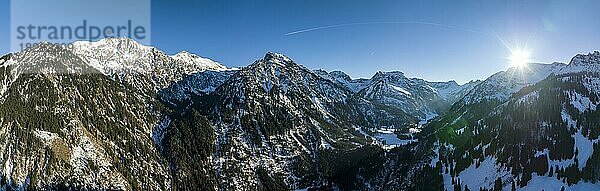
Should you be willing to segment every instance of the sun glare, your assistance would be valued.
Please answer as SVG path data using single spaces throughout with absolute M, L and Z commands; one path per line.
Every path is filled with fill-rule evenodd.
M 511 66 L 520 68 L 526 66 L 530 61 L 530 54 L 528 51 L 521 49 L 516 49 L 518 50 L 511 51 L 511 55 L 509 58 Z

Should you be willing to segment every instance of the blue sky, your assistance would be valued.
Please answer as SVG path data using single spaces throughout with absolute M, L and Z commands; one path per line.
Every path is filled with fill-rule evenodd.
M 473 79 L 483 79 L 496 72 L 507 68 L 510 51 L 497 39 L 496 34 L 511 47 L 527 45 L 534 62 L 567 62 L 577 53 L 585 53 L 600 49 L 600 13 L 596 10 L 600 5 L 600 1 L 589 0 L 547 1 L 428 1 L 365 1 L 343 0 L 313 1 L 301 0 L 279 1 L 193 1 L 189 0 L 159 1 L 153 0 L 152 5 L 152 44 L 162 50 L 172 54 L 185 50 L 213 59 L 231 67 L 245 66 L 260 58 L 268 51 L 284 53 L 299 63 L 313 69 L 342 70 L 354 77 L 369 77 L 379 70 L 387 71 L 396 70 L 403 71 L 408 77 L 418 77 L 434 81 L 457 80 L 460 84 Z M 9 39 L 9 0 L 0 0 L 0 53 L 8 53 Z M 304 29 L 332 25 L 339 26 L 290 35 L 284 34 Z

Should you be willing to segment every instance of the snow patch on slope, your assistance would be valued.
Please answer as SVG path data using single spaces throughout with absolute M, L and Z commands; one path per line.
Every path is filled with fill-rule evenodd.
M 590 111 L 595 111 L 597 106 L 597 104 L 592 102 L 589 97 L 584 96 L 577 92 L 565 92 L 565 93 L 570 95 L 570 104 L 574 107 L 576 108 L 582 113 L 589 110 Z
M 569 114 L 568 114 L 564 108 L 561 114 L 562 118 L 568 125 L 568 127 L 574 127 L 579 130 L 572 136 L 575 141 L 574 149 L 577 149 L 578 151 L 577 159 L 579 160 L 578 167 L 581 171 L 586 165 L 588 159 L 590 158 L 594 151 L 593 144 L 598 143 L 599 139 L 590 140 L 582 134 L 582 129 L 577 126 L 577 121 L 573 120 Z M 574 163 L 574 158 L 564 161 L 559 161 L 549 160 L 549 165 L 557 165 L 561 167 L 565 168 Z
M 227 68 L 221 64 L 212 60 L 195 55 L 185 51 L 183 51 L 179 53 L 171 56 L 174 59 L 182 62 L 185 63 L 193 65 L 198 66 L 207 70 L 213 70 L 220 71 L 227 70 Z
M 579 167 L 578 165 L 579 170 L 582 170 L 586 165 L 587 161 L 592 155 L 594 151 L 593 145 L 598 142 L 598 139 L 593 140 L 589 140 L 589 139 L 583 136 L 581 128 L 573 137 L 575 141 L 575 147 L 577 148 L 578 152 L 577 158 L 579 161 Z
M 164 134 L 166 130 L 170 124 L 171 123 L 171 119 L 167 116 L 165 116 L 154 128 L 151 134 L 152 140 L 158 145 L 160 150 L 162 150 L 162 139 L 164 138 Z
M 46 131 L 44 131 L 36 129 L 34 132 L 34 135 L 43 140 L 44 140 L 44 143 L 46 146 L 51 144 L 53 140 L 54 140 L 59 138 L 58 134 Z
M 411 95 L 411 93 L 405 89 L 394 85 L 388 85 L 391 87 L 395 90 L 403 94 L 407 95 Z
M 481 163 L 479 167 L 477 167 L 473 164 L 463 171 L 459 173 L 459 177 L 462 182 L 461 185 L 467 185 L 469 188 L 476 189 L 480 187 L 491 188 L 493 185 L 495 180 L 499 177 L 503 178 L 509 176 L 510 172 L 496 164 L 496 158 L 486 157 Z M 501 172 L 497 172 L 499 168 Z
M 600 190 L 600 185 L 581 181 L 575 184 L 570 186 L 562 181 L 555 178 L 556 177 L 538 176 L 537 174 L 533 174 L 532 179 L 528 182 L 526 187 L 521 188 L 517 188 L 517 190 L 522 191 L 529 191 L 552 190 L 560 190 L 563 186 L 565 189 L 565 191 L 592 190 Z M 510 190 L 510 186 L 503 188 Z

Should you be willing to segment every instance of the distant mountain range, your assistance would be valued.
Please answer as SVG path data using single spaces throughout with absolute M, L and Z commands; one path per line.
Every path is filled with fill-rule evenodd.
M 94 42 L 75 42 L 69 49 L 47 43 L 0 57 L 0 185 L 1 189 L 34 189 L 149 190 L 473 190 L 591 190 L 600 189 L 600 149 L 596 149 L 600 132 L 596 109 L 600 99 L 600 52 L 575 56 L 570 63 L 534 64 L 499 72 L 482 81 L 474 81 L 461 85 L 454 82 L 430 82 L 422 79 L 405 77 L 402 72 L 379 72 L 369 79 L 354 79 L 341 71 L 313 70 L 298 64 L 286 56 L 270 52 L 250 65 L 237 69 L 228 68 L 217 62 L 186 52 L 169 55 L 153 47 L 145 46 L 126 38 L 109 38 Z

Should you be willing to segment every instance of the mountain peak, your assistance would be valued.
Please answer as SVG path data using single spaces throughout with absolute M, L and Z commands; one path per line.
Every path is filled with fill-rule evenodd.
M 221 64 L 215 61 L 211 60 L 207 58 L 204 58 L 192 53 L 186 51 L 182 51 L 172 56 L 171 57 L 175 60 L 180 61 L 189 65 L 196 66 L 201 68 L 204 70 L 226 70 L 227 68 Z
M 9 64 L 8 63 L 6 63 L 13 59 L 14 54 L 12 53 L 10 53 L 1 57 L 0 58 L 0 66 L 4 66 Z
M 305 67 L 300 65 L 296 63 L 288 57 L 282 54 L 273 52 L 267 52 L 264 57 L 265 58 L 257 60 L 252 64 L 247 67 L 271 68 L 303 68 L 307 70 Z
M 573 64 L 577 65 L 582 64 L 589 64 L 596 63 L 600 62 L 600 52 L 598 51 L 594 51 L 587 54 L 578 54 L 574 57 L 572 59 L 569 64 Z
M 572 58 L 568 65 L 564 67 L 559 71 L 555 74 L 568 74 L 584 72 L 600 73 L 600 52 L 598 51 L 594 51 L 587 54 L 578 54 Z
M 403 80 L 408 80 L 408 78 L 406 78 L 403 72 L 399 71 L 391 71 L 387 72 L 379 71 L 371 78 L 375 81 L 382 80 L 391 80 L 396 81 L 400 80 L 405 81 Z
M 155 48 L 151 46 L 148 46 L 141 44 L 134 40 L 126 37 L 110 37 L 108 38 L 101 39 L 98 41 L 77 41 L 73 43 L 74 52 L 79 53 L 82 51 L 99 54 L 105 53 L 112 54 L 141 54 L 150 55 Z
M 195 54 L 185 51 L 182 51 L 172 56 L 173 58 L 178 59 L 184 59 L 189 58 L 194 59 L 199 58 L 199 56 Z
M 346 81 L 351 81 L 352 79 L 349 75 L 342 71 L 331 71 L 333 72 L 328 73 L 332 76 L 337 79 L 342 79 Z
M 263 59 L 266 61 L 272 61 L 288 63 L 286 62 L 292 62 L 292 60 L 288 57 L 280 53 L 271 52 L 267 52 Z

